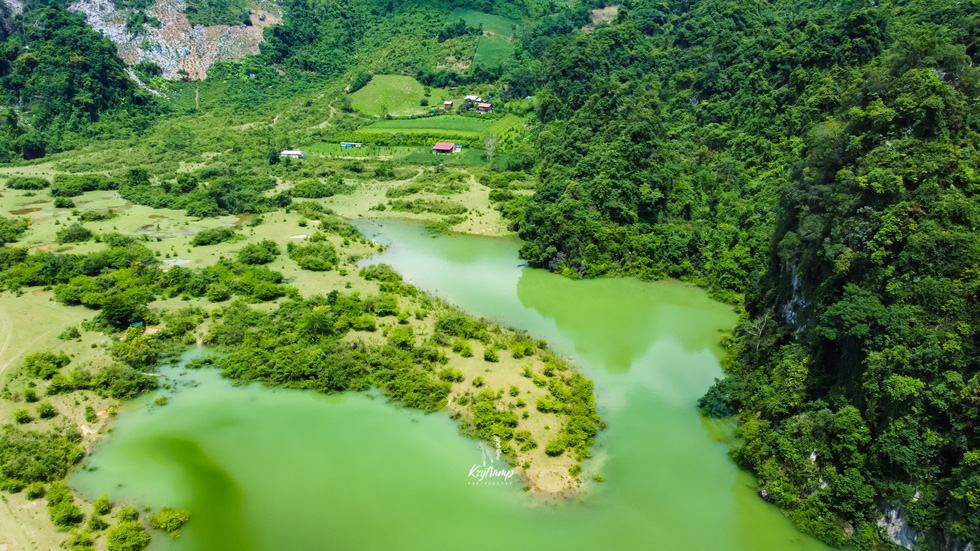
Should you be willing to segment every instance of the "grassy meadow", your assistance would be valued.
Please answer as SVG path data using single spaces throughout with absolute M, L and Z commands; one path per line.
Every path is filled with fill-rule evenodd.
M 457 133 L 464 133 L 477 135 L 492 127 L 492 122 L 486 119 L 451 115 L 444 116 L 402 120 L 383 120 L 374 123 L 360 130 L 365 132 L 394 133 L 441 131 L 447 131 Z
M 407 116 L 426 112 L 431 108 L 420 105 L 421 100 L 425 98 L 425 87 L 412 77 L 397 75 L 375 75 L 369 83 L 359 90 L 350 95 L 351 106 L 361 113 L 371 116 L 380 116 L 386 113 L 392 116 Z
M 452 11 L 452 21 L 465 20 L 466 24 L 471 27 L 482 27 L 483 32 L 488 32 L 506 39 L 510 39 L 513 35 L 515 31 L 515 27 L 520 24 L 517 20 L 464 8 L 459 8 Z
M 511 42 L 496 35 L 490 36 L 483 35 L 479 38 L 474 59 L 474 64 L 489 67 L 501 66 L 514 59 L 514 48 Z
M 480 65 L 488 67 L 503 65 L 514 58 L 513 37 L 519 22 L 509 18 L 461 8 L 453 11 L 452 17 L 454 21 L 464 20 L 469 27 L 482 27 L 483 33 L 478 39 L 473 61 L 474 65 Z

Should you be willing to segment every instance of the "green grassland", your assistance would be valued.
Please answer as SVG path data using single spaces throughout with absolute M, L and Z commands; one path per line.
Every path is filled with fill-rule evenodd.
M 415 78 L 401 75 L 375 75 L 369 83 L 349 96 L 352 108 L 364 115 L 376 117 L 386 114 L 393 117 L 405 117 L 430 113 L 434 109 L 442 109 L 444 101 L 453 101 L 456 109 L 462 105 L 463 98 L 467 95 L 480 93 L 461 87 L 456 90 L 435 87 L 428 90 L 430 95 L 426 96 L 426 87 L 419 83 Z M 420 105 L 423 98 L 428 100 L 428 106 Z
M 443 131 L 478 134 L 483 133 L 493 125 L 493 121 L 487 119 L 449 115 L 443 116 L 401 120 L 384 120 L 376 122 L 367 127 L 360 129 L 362 131 L 382 133 L 403 133 L 437 131 Z
M 350 95 L 351 106 L 363 114 L 375 116 L 386 113 L 395 116 L 405 116 L 427 111 L 428 108 L 420 106 L 420 102 L 425 96 L 424 87 L 415 79 L 411 77 L 398 75 L 375 75 L 367 85 Z
M 469 27 L 482 27 L 483 33 L 478 39 L 473 60 L 474 65 L 479 65 L 489 67 L 503 65 L 514 58 L 513 36 L 518 25 L 518 21 L 504 17 L 462 8 L 453 11 L 452 21 L 464 20 Z
M 514 60 L 514 47 L 512 43 L 506 39 L 499 36 L 488 36 L 484 35 L 479 38 L 474 59 L 474 64 L 489 67 L 504 65 L 509 61 Z
M 335 138 L 347 141 L 373 142 L 386 146 L 430 146 L 437 142 L 449 142 L 462 143 L 469 147 L 478 147 L 487 130 L 493 125 L 494 120 L 450 115 L 412 119 L 381 120 L 352 132 L 339 134 Z
M 489 198 L 490 188 L 480 184 L 474 174 L 479 172 L 466 168 L 454 168 L 440 170 L 436 167 L 418 166 L 409 177 L 390 180 L 371 180 L 359 181 L 354 187 L 354 192 L 348 195 L 337 195 L 324 200 L 324 204 L 339 215 L 350 219 L 362 217 L 387 218 L 403 218 L 438 224 L 449 224 L 453 231 L 481 235 L 508 235 L 507 223 L 492 206 Z M 413 211 L 393 209 L 393 202 L 398 200 L 417 202 L 449 201 L 466 209 L 465 216 L 444 215 L 430 210 Z M 421 150 L 416 154 L 423 159 L 431 159 L 435 163 L 443 163 L 449 166 L 466 164 L 465 158 L 460 159 L 467 151 L 465 147 L 463 153 L 447 156 L 437 156 Z M 471 151 L 471 155 L 480 156 L 480 151 Z
M 464 8 L 459 8 L 452 11 L 452 18 L 453 22 L 459 21 L 460 19 L 465 20 L 466 24 L 471 27 L 480 27 L 484 30 L 504 38 L 510 38 L 514 33 L 514 29 L 519 23 L 517 20 Z

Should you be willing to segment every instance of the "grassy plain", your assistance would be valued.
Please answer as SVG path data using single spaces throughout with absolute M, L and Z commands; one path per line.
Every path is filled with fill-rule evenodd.
M 385 112 L 393 116 L 405 116 L 427 111 L 429 109 L 420 105 L 420 101 L 425 97 L 424 87 L 415 78 L 399 75 L 375 75 L 367 85 L 350 95 L 351 104 L 353 108 L 366 115 L 376 116 L 381 115 Z
M 443 109 L 445 100 L 454 102 L 453 109 L 459 109 L 466 95 L 480 95 L 480 86 L 461 86 L 455 89 L 434 87 L 429 88 L 429 96 L 425 96 L 426 88 L 413 77 L 401 75 L 381 75 L 375 75 L 367 85 L 350 95 L 351 107 L 360 113 L 372 117 L 379 117 L 386 113 L 393 117 L 405 117 L 430 113 L 434 109 Z M 421 106 L 422 99 L 428 99 L 428 105 Z M 477 43 L 483 42 L 485 38 L 478 38 Z M 512 55 L 512 46 L 509 51 Z
M 75 340 L 63 340 L 56 338 L 66 327 L 78 325 L 84 320 L 93 316 L 94 312 L 81 307 L 69 308 L 53 301 L 51 292 L 36 287 L 17 295 L 9 293 L 0 294 L 0 387 L 11 394 L 9 398 L 0 400 L 0 424 L 9 423 L 15 410 L 28 409 L 33 419 L 27 426 L 33 430 L 48 431 L 58 428 L 78 431 L 82 436 L 82 447 L 89 452 L 108 425 L 111 409 L 119 403 L 85 391 L 46 397 L 38 390 L 41 400 L 35 403 L 25 403 L 24 392 L 35 383 L 21 376 L 20 368 L 26 355 L 42 351 L 67 354 L 72 358 L 69 367 L 94 367 L 110 362 L 107 348 L 114 336 L 82 331 L 82 337 Z M 24 492 L 0 495 L 0 549 L 57 549 L 66 535 L 52 527 L 44 499 L 27 499 Z M 51 419 L 39 419 L 36 409 L 41 402 L 50 403 L 58 412 Z M 88 404 L 98 412 L 96 422 L 86 421 L 84 413 Z M 91 515 L 91 505 L 77 501 L 85 515 Z
M 428 212 L 416 213 L 392 210 L 392 194 L 401 190 L 419 189 L 415 192 L 397 195 L 397 199 L 404 200 L 412 199 L 449 200 L 466 208 L 465 220 L 453 225 L 451 230 L 462 233 L 497 236 L 513 234 L 507 228 L 507 224 L 498 211 L 492 208 L 489 198 L 490 189 L 478 183 L 474 175 L 464 169 L 447 169 L 448 174 L 462 175 L 466 190 L 455 193 L 437 193 L 432 186 L 426 186 L 420 181 L 437 176 L 436 168 L 419 166 L 411 177 L 402 179 L 383 181 L 378 180 L 357 182 L 353 193 L 346 195 L 337 195 L 323 200 L 323 204 L 347 219 L 366 218 L 401 218 L 438 223 L 450 217 Z M 378 205 L 385 205 L 385 210 L 379 210 Z
M 505 65 L 509 61 L 514 61 L 514 45 L 508 40 L 496 35 L 486 35 L 479 37 L 474 58 L 474 64 L 478 66 L 493 67 Z
M 519 22 L 513 19 L 464 8 L 459 8 L 452 11 L 452 20 L 455 22 L 463 19 L 469 27 L 482 27 L 483 31 L 488 32 L 506 39 L 511 38 Z
M 378 121 L 360 130 L 364 132 L 391 133 L 402 133 L 440 131 L 478 135 L 490 128 L 493 124 L 492 120 L 452 115 L 443 116 L 412 119 L 384 120 Z

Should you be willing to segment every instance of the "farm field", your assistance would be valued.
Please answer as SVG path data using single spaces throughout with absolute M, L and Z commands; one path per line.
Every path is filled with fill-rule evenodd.
M 512 114 L 507 114 L 502 118 L 497 120 L 489 127 L 487 131 L 492 134 L 499 136 L 509 131 L 519 128 L 526 119 L 517 116 Z
M 402 157 L 415 152 L 419 148 L 408 146 L 377 146 L 372 144 L 366 143 L 360 148 L 347 148 L 341 147 L 339 142 L 319 142 L 300 148 L 305 152 L 309 154 L 319 154 L 347 158 L 375 158 L 383 160 L 388 159 Z
M 479 38 L 474 59 L 474 65 L 481 66 L 491 67 L 503 65 L 508 61 L 514 59 L 514 45 L 509 41 L 499 36 L 487 36 L 485 35 Z
M 484 119 L 447 115 L 442 116 L 415 119 L 382 120 L 356 130 L 338 135 L 333 138 L 338 140 L 380 144 L 382 146 L 425 146 L 429 148 L 438 141 L 462 143 L 468 147 L 479 147 L 481 139 L 486 136 L 486 132 L 493 124 L 495 119 Z
M 467 166 L 474 167 L 486 165 L 483 149 L 464 146 L 462 152 L 449 155 L 433 155 L 430 147 L 421 147 L 403 158 L 396 159 L 406 163 L 410 163 L 428 165 L 435 164 L 443 164 L 447 166 Z
M 329 158 L 362 160 L 393 161 L 397 163 L 426 165 L 439 164 L 450 166 L 482 166 L 486 164 L 483 151 L 477 147 L 464 147 L 463 151 L 452 155 L 438 156 L 432 154 L 431 146 L 427 145 L 419 146 L 377 146 L 366 144 L 360 148 L 343 148 L 337 143 L 316 143 L 300 149 L 314 156 L 321 155 Z
M 452 18 L 453 22 L 464 20 L 468 26 L 475 27 L 482 26 L 483 30 L 505 38 L 511 37 L 514 33 L 514 27 L 519 25 L 519 21 L 500 16 L 463 8 L 459 8 L 452 11 Z
M 514 49 L 512 38 L 519 22 L 508 18 L 467 9 L 455 9 L 452 14 L 453 21 L 464 20 L 469 27 L 481 27 L 484 32 L 478 41 L 474 58 L 474 64 L 488 67 L 501 65 L 513 59 Z
M 399 75 L 375 75 L 369 83 L 359 90 L 350 95 L 351 106 L 363 114 L 373 116 L 380 116 L 386 112 L 393 116 L 406 116 L 426 112 L 431 108 L 420 106 L 420 102 L 425 96 L 424 87 L 415 78 Z
M 402 133 L 440 131 L 448 131 L 456 133 L 468 133 L 479 134 L 487 130 L 492 126 L 494 121 L 482 119 L 449 115 L 434 117 L 403 120 L 385 120 L 379 121 L 358 130 L 362 132 L 391 133 L 395 132 Z

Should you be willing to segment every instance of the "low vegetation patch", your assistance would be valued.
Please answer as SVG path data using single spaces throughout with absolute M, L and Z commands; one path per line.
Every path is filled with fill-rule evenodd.
M 287 250 L 289 257 L 297 262 L 301 268 L 314 271 L 324 271 L 332 269 L 337 263 L 338 259 L 335 247 L 329 242 L 323 233 L 316 233 L 309 239 L 307 244 L 298 244 L 290 242 L 287 246 Z
M 204 230 L 195 235 L 192 241 L 193 246 L 206 246 L 213 245 L 234 239 L 235 233 L 231 228 L 219 228 Z
M 429 212 L 442 215 L 456 215 L 465 214 L 468 210 L 465 206 L 451 201 L 439 199 L 432 199 L 417 198 L 406 200 L 395 200 L 390 203 L 391 210 L 415 213 Z
M 41 190 L 50 186 L 50 181 L 44 178 L 36 177 L 16 177 L 9 179 L 6 183 L 6 187 L 10 189 L 19 190 Z

